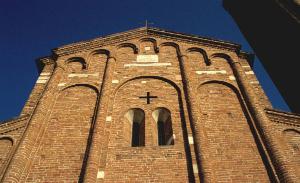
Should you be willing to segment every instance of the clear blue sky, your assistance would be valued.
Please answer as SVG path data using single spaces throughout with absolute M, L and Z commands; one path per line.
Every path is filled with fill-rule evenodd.
M 154 23 L 152 26 L 183 33 L 187 33 L 229 41 L 241 44 L 244 51 L 252 52 L 252 50 L 246 41 L 235 23 L 227 12 L 223 9 L 221 0 L 110 0 L 108 1 L 102 0 L 12 0 L 0 0 L 0 45 L 1 63 L 0 72 L 1 92 L 0 99 L 1 103 L 0 108 L 0 121 L 18 116 L 33 87 L 38 75 L 34 59 L 40 57 L 50 55 L 50 49 L 66 44 L 79 41 L 119 32 L 143 26 L 146 19 Z M 258 59 L 255 59 L 254 70 L 258 78 L 275 108 L 289 111 L 289 109 L 261 65 Z

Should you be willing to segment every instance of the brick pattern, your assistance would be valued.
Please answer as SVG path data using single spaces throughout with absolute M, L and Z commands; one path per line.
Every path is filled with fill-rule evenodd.
M 2 123 L 0 123 L 0 170 L 0 181 L 3 176 L 5 170 L 8 164 L 15 149 L 20 141 L 25 128 L 27 122 L 29 118 L 28 114 L 17 118 L 6 121 Z
M 251 69 L 247 59 L 237 54 L 235 45 L 217 41 L 209 43 L 198 38 L 191 38 L 181 35 L 175 36 L 166 32 L 157 35 L 152 31 L 137 30 L 109 37 L 98 40 L 66 46 L 57 49 L 55 63 L 44 59 L 45 65 L 22 113 L 30 115 L 28 126 L 18 146 L 0 140 L 0 149 L 3 157 L 9 157 L 14 151 L 14 156 L 6 159 L 9 164 L 3 168 L 1 181 L 6 182 L 143 182 L 262 182 L 277 181 L 278 170 L 274 171 L 271 153 L 266 151 L 267 144 L 257 125 L 260 118 L 256 118 L 253 107 L 262 110 L 271 106 Z M 266 110 L 269 119 L 268 124 L 269 131 L 274 131 L 274 135 L 282 134 L 276 141 L 280 146 L 274 148 L 283 153 L 284 167 L 292 176 L 299 175 L 299 155 L 299 130 L 294 117 L 288 120 L 288 116 L 274 112 L 270 115 Z M 171 115 L 174 145 L 158 146 L 157 124 L 153 112 L 160 107 L 168 109 Z M 145 112 L 145 146 L 131 147 L 132 126 L 125 115 L 129 110 L 137 107 Z M 245 96 L 245 87 L 260 97 L 250 105 Z M 150 104 L 138 97 L 145 96 L 147 92 L 156 97 L 150 100 Z M 238 75 L 232 64 L 240 64 L 239 71 L 243 75 Z M 287 129 L 286 125 L 294 126 Z M 0 132 L 4 127 L 0 125 Z M 246 83 L 240 83 L 241 79 Z
M 184 140 L 182 130 L 183 123 L 180 119 L 180 108 L 178 100 L 178 92 L 169 84 L 160 80 L 147 78 L 140 78 L 127 83 L 119 89 L 115 96 L 114 106 L 112 115 L 113 121 L 111 122 L 107 158 L 106 176 L 105 181 L 110 182 L 116 182 L 120 181 L 115 177 L 121 177 L 125 181 L 132 181 L 141 179 L 145 180 L 153 178 L 162 182 L 175 181 L 188 181 L 187 174 L 188 176 L 187 168 L 186 155 L 184 147 Z M 127 134 L 124 128 L 126 123 L 128 123 L 124 115 L 129 109 L 139 107 L 145 111 L 145 147 L 131 147 L 131 143 L 126 141 L 131 134 Z M 162 146 L 158 146 L 157 124 L 152 114 L 158 107 L 163 107 L 172 111 L 173 132 L 175 136 L 175 145 Z M 149 91 L 151 95 L 159 97 L 152 100 L 148 105 L 145 100 L 138 97 L 145 95 L 145 91 Z M 142 170 L 145 172 L 153 172 L 150 174 L 144 174 L 138 173 Z M 146 83 L 142 83 L 142 81 L 146 81 Z M 122 104 L 126 103 L 126 107 Z M 161 167 L 158 171 L 157 167 Z
M 295 179 L 300 177 L 300 172 L 299 168 L 300 162 L 300 128 L 300 115 L 276 110 L 269 109 L 266 111 L 270 120 L 273 122 L 272 125 L 274 129 L 274 133 L 273 135 L 277 138 L 280 143 L 282 148 L 281 150 L 284 154 L 286 158 L 286 162 L 290 163 L 290 166 L 288 168 L 289 171 L 294 173 L 296 175 Z
M 34 157 L 33 163 L 31 167 L 29 175 L 27 177 L 26 182 L 57 182 L 62 181 L 73 182 L 78 180 L 80 175 L 81 169 L 83 166 L 83 161 L 85 157 L 85 152 L 87 148 L 87 141 L 94 111 L 97 96 L 94 90 L 83 86 L 66 88 L 57 99 L 55 104 L 52 109 L 52 113 L 49 119 L 48 125 L 38 150 Z
M 204 161 L 208 161 L 210 165 L 210 169 L 206 171 L 211 171 L 213 179 L 216 181 L 233 182 L 237 182 L 240 180 L 247 182 L 268 182 L 268 175 L 252 134 L 249 122 L 245 115 L 237 94 L 229 87 L 218 83 L 210 83 L 201 86 L 198 92 L 198 96 L 200 101 L 199 108 L 201 111 L 200 118 L 207 137 L 206 139 L 208 147 L 208 150 L 203 153 L 205 157 Z M 248 172 L 246 177 L 244 177 L 244 172 Z
M 12 149 L 13 144 L 13 140 L 9 137 L 1 137 L 0 140 L 0 148 L 1 146 L 0 153 L 0 169 L 3 169 L 5 164 L 6 164 L 7 161 L 10 153 Z

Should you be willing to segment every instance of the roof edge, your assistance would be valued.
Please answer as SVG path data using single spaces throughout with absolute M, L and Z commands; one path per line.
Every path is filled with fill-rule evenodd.
M 240 58 L 246 59 L 251 68 L 253 69 L 254 62 L 255 56 L 255 54 L 243 51 L 240 51 L 238 55 L 239 55 Z
M 241 45 L 227 41 L 220 40 L 189 34 L 182 33 L 171 31 L 165 30 L 160 28 L 148 27 L 142 27 L 114 34 L 113 34 L 84 41 L 77 42 L 65 45 L 52 49 L 53 55 L 65 55 L 76 52 L 80 50 L 87 50 L 92 49 L 100 45 L 100 46 L 105 45 L 106 42 L 110 42 L 112 41 L 116 42 L 121 39 L 130 39 L 138 36 L 149 35 L 159 35 L 163 37 L 172 37 L 183 40 L 190 40 L 201 43 L 205 45 L 215 46 L 239 52 L 241 48 Z
M 23 115 L 11 118 L 6 120 L 0 121 L 0 127 L 9 125 L 13 124 L 22 120 L 27 120 L 25 119 L 29 118 L 29 114 L 25 114 L 27 115 Z
M 298 119 L 300 120 L 300 114 L 296 113 L 289 112 L 285 111 L 277 110 L 279 109 L 273 109 L 267 108 L 265 109 L 266 113 L 272 114 L 279 115 L 287 117 L 289 117 L 293 118 Z

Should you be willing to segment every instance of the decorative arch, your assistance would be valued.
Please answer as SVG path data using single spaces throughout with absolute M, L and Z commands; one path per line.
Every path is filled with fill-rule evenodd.
M 99 49 L 92 51 L 89 55 L 91 56 L 97 54 L 103 54 L 108 56 L 106 57 L 110 57 L 110 51 L 106 49 Z
M 178 64 L 179 62 L 179 56 L 180 54 L 179 45 L 173 42 L 165 42 L 161 44 L 160 45 L 159 50 L 160 48 L 160 53 L 159 53 L 161 58 L 163 58 L 165 62 L 169 62 L 171 63 Z
M 79 72 L 86 69 L 87 67 L 87 65 L 85 59 L 81 57 L 72 57 L 65 61 L 66 64 L 68 69 L 72 72 Z
M 266 182 L 270 181 L 267 167 L 262 149 L 257 141 L 257 135 L 246 107 L 238 88 L 227 82 L 216 80 L 207 81 L 199 85 L 197 89 L 197 98 L 199 102 L 197 105 L 199 110 L 199 119 L 203 124 L 203 126 L 206 130 L 206 146 L 210 148 L 203 153 L 203 162 L 213 169 L 211 173 L 215 179 L 220 181 L 224 180 L 224 176 L 238 176 L 245 172 L 250 172 L 245 181 L 255 181 Z M 217 166 L 221 164 L 223 165 L 221 167 Z M 238 162 L 244 162 L 242 164 Z M 218 176 L 223 174 L 223 176 Z M 260 176 L 255 176 L 259 174 Z
M 228 63 L 229 64 L 231 65 L 233 61 L 232 62 L 232 58 L 227 54 L 223 53 L 216 53 L 212 54 L 209 58 L 210 60 L 214 58 L 221 58 L 225 59 Z
M 143 42 L 151 42 L 153 44 L 154 52 L 157 53 L 159 52 L 159 48 L 157 47 L 157 43 L 156 39 L 152 38 L 144 38 L 140 39 L 141 44 Z
M 165 43 L 161 43 L 159 46 L 159 47 L 170 46 L 175 48 L 178 55 L 180 55 L 180 48 L 178 44 L 173 42 L 163 42 Z
M 232 58 L 228 55 L 224 53 L 216 53 L 212 54 L 209 58 L 212 64 L 212 66 L 216 68 L 216 69 L 220 69 L 225 70 L 229 73 L 227 74 L 233 74 L 233 68 L 232 66 L 233 62 Z
M 293 154 L 298 153 L 300 156 L 300 131 L 299 131 L 295 129 L 285 129 L 283 132 L 284 137 L 286 141 L 293 151 Z
M 207 66 L 211 65 L 211 62 L 207 55 L 206 51 L 203 49 L 196 47 L 191 47 L 193 48 L 189 48 L 186 50 L 188 53 L 193 52 L 197 52 L 201 54 L 203 56 L 204 60 L 204 61 L 206 65 Z
M 238 95 L 239 100 L 242 100 L 242 96 L 238 88 L 230 83 L 226 82 L 227 81 L 217 80 L 208 80 L 210 81 L 206 81 L 202 83 L 198 86 L 198 90 L 201 86 L 209 84 L 218 84 L 223 85 L 229 88 L 237 95 Z
M 106 49 L 98 49 L 90 52 L 88 56 L 88 64 L 90 72 L 99 72 L 100 75 L 104 73 L 106 71 L 104 71 L 106 67 L 107 61 L 109 60 L 110 56 L 110 51 Z
M 6 140 L 10 141 L 13 146 L 15 142 L 14 138 L 8 135 L 2 135 L 4 136 L 0 136 L 0 140 Z
M 126 47 L 128 47 L 132 48 L 132 49 L 135 55 L 136 54 L 138 53 L 138 49 L 136 45 L 132 43 L 122 43 L 118 45 L 117 46 L 118 49 Z
M 67 87 L 62 90 L 57 97 L 51 109 L 52 111 L 48 117 L 46 123 L 47 127 L 40 142 L 40 147 L 33 158 L 39 160 L 33 162 L 26 178 L 27 179 L 23 181 L 36 179 L 47 180 L 52 178 L 55 173 L 57 176 L 57 181 L 78 182 L 86 168 L 86 163 L 90 147 L 90 140 L 93 134 L 92 133 L 94 125 L 94 120 L 96 115 L 99 98 L 97 88 L 91 85 L 85 84 L 76 84 Z M 41 173 L 46 171 L 50 174 Z M 69 174 L 67 178 L 63 175 Z M 38 163 L 43 160 L 42 164 Z M 65 167 L 70 167 L 67 169 L 63 168 Z
M 131 142 L 130 143 L 132 147 L 145 146 L 145 111 L 140 108 L 132 108 L 128 110 L 124 116 L 127 120 L 127 123 L 124 124 L 124 137 L 127 142 Z
M 8 160 L 12 150 L 14 143 L 14 139 L 10 136 L 6 136 L 6 135 L 4 136 L 0 136 L 0 170 L 5 166 Z
M 156 123 L 157 127 L 157 135 L 158 145 L 174 145 L 174 140 L 172 124 L 172 119 L 170 110 L 164 107 L 158 107 L 160 108 L 156 108 L 152 113 L 152 116 L 154 119 Z
M 147 75 L 149 76 L 141 76 L 130 78 L 116 86 L 113 92 L 113 98 L 111 98 L 112 104 L 108 110 L 108 114 L 113 120 L 111 123 L 111 130 L 115 130 L 110 138 L 110 145 L 116 149 L 117 153 L 126 156 L 133 153 L 132 149 L 125 146 L 126 151 L 122 151 L 121 147 L 125 144 L 130 144 L 130 142 L 126 143 L 124 137 L 129 136 L 125 132 L 123 124 L 128 122 L 128 119 L 124 118 L 124 114 L 132 108 L 139 108 L 145 110 L 145 126 L 146 124 L 145 133 L 145 146 L 144 150 L 150 150 L 156 153 L 156 149 L 160 151 L 168 151 L 168 150 L 172 151 L 175 149 L 171 147 L 158 147 L 158 143 L 157 124 L 152 117 L 152 111 L 160 107 L 168 108 L 172 113 L 172 120 L 175 122 L 172 124 L 173 132 L 176 136 L 176 145 L 179 151 L 185 156 L 186 166 L 182 164 L 178 166 L 186 169 L 189 177 L 193 176 L 192 168 L 190 146 L 189 148 L 188 140 L 185 116 L 183 107 L 182 94 L 181 90 L 175 82 L 166 78 L 159 76 Z M 149 90 L 153 96 L 157 94 L 153 92 L 162 85 L 170 95 L 159 95 L 157 100 L 153 99 L 153 104 L 152 100 L 149 106 L 146 101 L 138 98 L 144 96 Z M 172 157 L 168 157 L 165 159 L 158 162 L 163 162 L 167 165 L 171 163 L 168 159 L 172 159 Z M 146 165 L 153 168 L 157 165 L 158 161 L 155 161 Z M 116 166 L 110 164 L 107 168 L 108 171 L 113 170 Z M 144 165 L 137 163 L 135 166 L 139 168 Z M 171 167 L 170 170 L 179 171 L 175 167 Z M 171 102 L 164 102 L 167 98 Z M 152 157 L 154 161 L 157 157 Z M 128 141 L 131 139 L 127 137 Z M 131 129 L 128 126 L 127 129 Z M 113 156 L 109 155 L 107 156 L 111 157 Z M 178 172 L 182 174 L 182 171 Z
M 99 92 L 99 89 L 97 88 L 98 87 L 90 84 L 81 83 L 79 84 L 74 84 L 67 86 L 62 89 L 61 90 L 61 91 L 65 91 L 66 90 L 74 87 L 83 86 L 91 89 L 95 91 L 95 94 L 96 92 L 98 96 Z
M 176 89 L 178 93 L 180 93 L 181 96 L 181 91 L 177 84 L 171 80 L 168 79 L 160 76 L 139 76 L 137 77 L 131 78 L 127 80 L 120 84 L 119 85 L 114 91 L 114 95 L 116 94 L 119 89 L 127 83 L 133 81 L 133 80 L 144 79 L 157 79 L 168 83 Z

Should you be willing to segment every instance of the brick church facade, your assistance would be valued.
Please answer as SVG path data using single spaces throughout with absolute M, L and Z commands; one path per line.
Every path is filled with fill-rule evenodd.
M 0 123 L 0 182 L 149 182 L 300 182 L 300 115 L 273 109 L 252 70 L 252 55 L 241 51 L 240 45 L 218 40 L 168 31 L 156 28 L 143 27 L 137 29 L 72 44 L 53 49 L 52 55 L 38 60 L 40 75 L 19 117 Z

